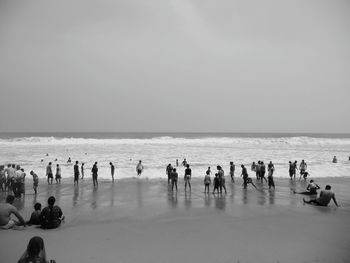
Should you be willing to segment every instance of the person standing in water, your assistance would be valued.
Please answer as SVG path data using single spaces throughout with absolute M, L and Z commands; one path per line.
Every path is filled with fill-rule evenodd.
M 230 164 L 230 170 L 231 182 L 234 183 L 235 182 L 234 178 L 235 166 L 233 161 L 231 161 Z
M 139 162 L 136 167 L 137 175 L 140 176 L 142 174 L 144 167 L 142 164 L 142 162 L 140 159 Z
M 81 166 L 81 179 L 84 179 L 84 163 L 82 163 Z
M 35 173 L 33 172 L 35 171 L 31 171 L 30 174 L 32 175 L 33 179 L 33 187 L 35 195 L 37 194 L 37 190 L 39 181 L 38 175 Z
M 57 164 L 56 169 L 56 174 L 55 176 L 56 184 L 60 184 L 61 182 L 61 169 L 59 165 L 60 164 Z
M 112 162 L 108 163 L 110 164 L 111 172 L 112 181 L 114 182 L 114 177 L 115 167 Z
M 97 179 L 98 175 L 98 171 L 97 162 L 95 162 L 91 170 L 92 174 L 94 188 L 96 186 L 98 186 L 98 182 Z
M 217 168 L 219 180 L 220 193 L 222 193 L 222 189 L 226 190 L 225 191 L 226 194 L 227 192 L 225 185 L 225 180 L 224 171 L 221 166 L 218 165 Z
M 166 168 L 166 172 L 168 179 L 168 186 L 171 182 L 172 175 L 173 171 L 173 168 L 171 164 L 169 163 Z
M 173 191 L 175 185 L 176 192 L 177 190 L 177 184 L 178 178 L 178 174 L 175 167 L 174 169 L 173 167 L 172 173 L 171 171 L 171 175 L 172 191 Z
M 50 161 L 46 168 L 46 172 L 47 180 L 48 184 L 52 184 L 53 178 L 52 165 L 51 167 L 52 163 Z
M 191 190 L 191 182 L 190 184 L 191 179 L 192 171 L 189 164 L 186 165 L 187 168 L 185 170 L 184 181 L 185 179 L 185 190 L 186 192 L 187 184 L 189 185 L 189 189 Z
M 300 176 L 299 181 L 303 175 L 304 177 L 305 172 L 306 174 L 307 165 L 305 161 L 303 159 L 299 166 L 300 174 Z
M 209 195 L 209 187 L 211 183 L 210 173 L 207 169 L 206 174 L 204 178 L 204 182 L 205 188 L 204 193 L 206 193 L 206 191 Z
M 79 172 L 79 168 L 78 161 L 76 161 L 74 167 L 74 185 L 78 185 L 79 177 L 80 173 Z

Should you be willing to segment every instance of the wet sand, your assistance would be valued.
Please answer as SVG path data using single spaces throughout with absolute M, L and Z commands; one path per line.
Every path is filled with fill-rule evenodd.
M 315 180 L 323 189 L 326 184 L 331 184 L 341 208 L 336 208 L 332 202 L 328 208 L 303 205 L 302 198 L 306 196 L 293 194 L 290 189 L 305 190 L 307 183 L 285 179 L 275 179 L 276 191 L 269 190 L 266 184 L 256 183 L 258 190 L 250 186 L 245 190 L 241 188 L 242 181 L 239 177 L 236 184 L 232 184 L 226 179 L 227 194 L 205 195 L 202 180 L 197 179 L 192 181 L 192 191 L 185 193 L 183 181 L 180 179 L 178 193 L 169 191 L 166 180 L 142 180 L 136 178 L 114 182 L 102 180 L 97 188 L 93 188 L 91 179 L 83 179 L 78 187 L 74 187 L 71 179 L 64 180 L 61 185 L 47 185 L 42 181 L 39 187 L 39 194 L 35 197 L 31 185 L 31 180 L 27 180 L 27 193 L 24 199 L 16 200 L 15 204 L 25 218 L 29 219 L 33 204 L 38 201 L 45 205 L 50 194 L 55 196 L 66 217 L 65 223 L 57 230 L 44 230 L 31 226 L 21 230 L 0 230 L 0 262 L 16 262 L 32 236 L 38 235 L 44 238 L 48 257 L 59 262 L 151 262 L 269 262 L 350 262 L 350 224 L 350 178 L 320 178 Z M 1 202 L 7 194 L 0 194 Z

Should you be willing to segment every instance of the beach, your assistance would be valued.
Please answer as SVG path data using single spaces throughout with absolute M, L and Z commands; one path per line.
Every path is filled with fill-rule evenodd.
M 348 234 L 350 228 L 348 224 L 350 217 L 350 178 L 341 177 L 313 178 L 323 189 L 326 184 L 331 184 L 341 207 L 337 208 L 332 202 L 328 207 L 319 207 L 303 204 L 302 195 L 293 194 L 292 189 L 305 190 L 307 183 L 303 181 L 275 178 L 276 190 L 269 190 L 266 184 L 257 183 L 258 190 L 250 186 L 244 191 L 241 178 L 236 178 L 236 183 L 232 184 L 226 179 L 227 194 L 204 194 L 202 179 L 192 179 L 192 191 L 185 192 L 182 178 L 180 176 L 178 193 L 170 191 L 166 179 L 153 179 L 133 178 L 118 180 L 113 183 L 109 180 L 100 180 L 98 188 L 93 188 L 91 179 L 80 180 L 79 187 L 73 187 L 73 179 L 64 179 L 61 185 L 48 185 L 42 180 L 39 187 L 39 194 L 35 196 L 31 187 L 31 179 L 27 180 L 25 199 L 16 200 L 14 204 L 28 220 L 34 203 L 41 202 L 45 207 L 48 196 L 54 195 L 66 218 L 62 226 L 54 230 L 44 230 L 31 226 L 21 230 L 0 231 L 0 248 L 1 262 L 16 262 L 24 251 L 30 238 L 37 235 L 44 239 L 48 258 L 61 262 L 225 262 L 343 262 L 350 262 L 350 238 Z M 7 194 L 1 193 L 1 202 Z

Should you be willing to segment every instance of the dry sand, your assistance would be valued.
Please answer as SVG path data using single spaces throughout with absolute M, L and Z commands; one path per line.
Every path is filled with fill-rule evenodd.
M 304 205 L 302 201 L 303 196 L 293 194 L 291 189 L 303 190 L 307 184 L 303 182 L 291 182 L 286 179 L 276 179 L 276 191 L 269 191 L 266 185 L 257 184 L 259 191 L 252 188 L 243 191 L 240 178 L 234 186 L 227 181 L 227 194 L 218 195 L 204 194 L 202 180 L 193 180 L 192 185 L 192 192 L 185 194 L 182 180 L 180 180 L 178 194 L 169 191 L 166 180 L 149 180 L 131 179 L 114 182 L 101 181 L 98 189 L 93 189 L 91 180 L 85 180 L 77 187 L 73 187 L 71 180 L 66 180 L 59 186 L 41 184 L 36 199 L 28 181 L 27 195 L 24 200 L 14 203 L 25 217 L 29 219 L 33 203 L 38 201 L 45 205 L 48 197 L 54 194 L 66 217 L 66 223 L 56 230 L 43 230 L 31 226 L 21 230 L 0 230 L 0 262 L 17 262 L 31 237 L 37 235 L 44 238 L 48 257 L 59 263 L 100 262 L 146 263 L 169 262 L 258 262 L 262 263 L 283 262 L 350 262 L 350 190 L 350 178 L 324 178 L 315 180 L 323 189 L 326 184 L 331 184 L 341 207 L 337 209 L 333 203 L 327 208 Z M 0 197 L 3 202 L 6 195 L 1 193 Z

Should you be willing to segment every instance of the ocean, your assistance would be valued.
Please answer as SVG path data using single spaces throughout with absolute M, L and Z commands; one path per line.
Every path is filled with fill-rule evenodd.
M 295 134 L 273 133 L 92 133 L 88 133 L 0 133 L 0 164 L 15 163 L 21 165 L 29 175 L 29 170 L 34 170 L 41 178 L 45 178 L 45 168 L 48 162 L 52 162 L 54 167 L 59 163 L 62 169 L 62 177 L 68 178 L 73 176 L 73 164 L 77 160 L 85 163 L 85 177 L 91 178 L 91 168 L 94 162 L 98 162 L 100 178 L 111 178 L 109 162 L 113 162 L 116 167 L 115 177 L 119 179 L 136 177 L 135 166 L 141 159 L 145 169 L 141 177 L 147 179 L 166 178 L 165 169 L 170 162 L 174 167 L 177 158 L 179 162 L 178 168 L 180 179 L 184 169 L 180 164 L 185 157 L 192 168 L 193 177 L 203 177 L 209 165 L 214 173 L 216 165 L 221 165 L 228 176 L 229 164 L 232 160 L 236 166 L 235 176 L 240 176 L 240 165 L 244 164 L 249 166 L 248 172 L 253 176 L 250 166 L 253 161 L 263 160 L 266 164 L 271 160 L 275 165 L 275 177 L 288 178 L 288 162 L 296 160 L 300 163 L 303 158 L 308 166 L 308 171 L 311 177 L 350 177 L 350 134 Z M 332 163 L 333 156 L 337 156 L 338 163 Z M 70 156 L 72 163 L 66 163 Z

